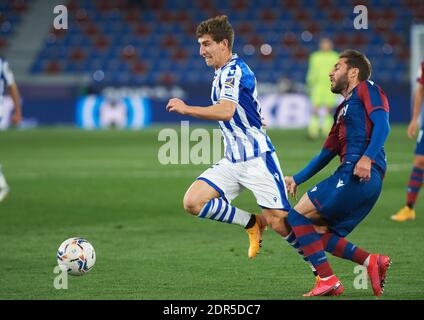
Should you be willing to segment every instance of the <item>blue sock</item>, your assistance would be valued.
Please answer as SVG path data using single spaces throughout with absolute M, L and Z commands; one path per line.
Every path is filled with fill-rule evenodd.
M 231 205 L 221 198 L 211 199 L 208 203 L 207 202 L 197 216 L 200 218 L 205 218 L 217 221 L 224 222 L 231 224 L 237 224 L 243 227 L 246 227 L 252 215 L 249 213 L 235 207 Z

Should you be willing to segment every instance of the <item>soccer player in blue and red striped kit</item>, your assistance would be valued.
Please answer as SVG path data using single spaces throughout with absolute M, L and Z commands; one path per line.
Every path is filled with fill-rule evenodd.
M 321 151 L 303 170 L 291 177 L 286 177 L 286 185 L 289 192 L 296 198 L 296 189 L 298 185 L 308 180 L 323 168 L 336 156 L 340 157 L 340 165 L 334 173 L 307 191 L 293 209 L 289 212 L 287 220 L 292 229 L 289 235 L 292 242 L 297 241 L 299 249 L 319 275 L 313 289 L 303 296 L 340 295 L 344 289 L 340 281 L 334 273 L 327 259 L 325 251 L 367 267 L 374 294 L 379 295 L 383 294 L 386 272 L 391 262 L 389 257 L 379 254 L 371 254 L 344 239 L 369 213 L 379 197 L 386 168 L 386 158 L 384 150 L 384 143 L 390 131 L 389 118 L 389 107 L 386 95 L 378 85 L 369 80 L 371 72 L 371 64 L 363 54 L 355 50 L 346 50 L 340 54 L 338 61 L 330 75 L 332 93 L 341 93 L 345 99 L 337 109 L 334 118 L 334 123 Z M 318 233 L 314 225 L 324 225 L 328 228 L 326 233 Z
M 414 207 L 424 179 L 424 138 L 423 140 L 424 124 L 422 110 L 422 106 L 424 99 L 424 62 L 422 60 L 419 71 L 419 76 L 417 79 L 417 86 L 415 90 L 413 106 L 413 112 L 407 131 L 407 135 L 411 140 L 415 135 L 417 130 L 419 117 L 421 117 L 421 127 L 417 139 L 415 150 L 415 156 L 407 187 L 406 201 L 406 205 L 395 214 L 391 216 L 391 219 L 395 221 L 402 222 L 410 220 L 415 220 L 416 214 Z

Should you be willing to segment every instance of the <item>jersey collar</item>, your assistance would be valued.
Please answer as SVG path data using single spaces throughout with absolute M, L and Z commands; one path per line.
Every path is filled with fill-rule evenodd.
M 224 68 L 230 63 L 239 57 L 238 56 L 236 53 L 234 53 L 229 61 L 221 67 L 215 71 L 215 75 L 216 75 L 224 69 L 222 68 Z

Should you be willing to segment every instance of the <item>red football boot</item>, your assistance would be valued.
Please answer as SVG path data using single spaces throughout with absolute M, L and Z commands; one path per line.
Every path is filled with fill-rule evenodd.
M 371 283 L 373 289 L 374 295 L 379 296 L 383 294 L 384 288 L 385 283 L 386 273 L 391 264 L 390 257 L 378 254 L 371 254 L 367 270 Z
M 340 282 L 340 286 L 339 286 L 335 289 L 332 290 L 325 294 L 325 296 L 337 296 L 341 295 L 344 291 L 344 287 Z M 320 280 L 320 277 L 318 276 L 316 276 L 316 280 L 315 285 L 317 285 Z
M 333 276 L 326 280 L 320 279 L 316 282 L 315 287 L 309 292 L 303 295 L 305 297 L 318 296 L 331 295 L 335 295 L 333 294 L 329 294 L 336 292 L 340 294 L 344 291 L 344 289 L 340 281 L 334 274 Z M 341 289 L 338 288 L 342 287 Z
M 327 296 L 340 296 L 344 291 L 344 287 L 340 281 L 340 285 L 337 288 L 333 289 L 329 292 L 326 294 L 324 295 Z

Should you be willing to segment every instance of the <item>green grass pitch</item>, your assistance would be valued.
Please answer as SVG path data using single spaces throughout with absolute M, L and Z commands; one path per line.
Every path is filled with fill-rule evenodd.
M 182 210 L 182 199 L 187 187 L 208 165 L 160 165 L 157 159 L 158 148 L 164 143 L 158 141 L 159 128 L 137 131 L 82 131 L 70 128 L 47 128 L 21 131 L 13 130 L 0 133 L 0 161 L 11 188 L 11 193 L 0 206 L 0 299 L 303 299 L 301 295 L 312 287 L 314 279 L 307 266 L 294 251 L 272 230 L 265 231 L 263 251 L 252 261 L 247 258 L 248 238 L 241 227 L 191 217 Z M 333 268 L 346 287 L 344 295 L 336 299 L 424 299 L 424 290 L 422 244 L 424 240 L 424 217 L 420 212 L 424 205 L 421 195 L 417 205 L 418 216 L 416 221 L 401 224 L 390 221 L 389 217 L 404 205 L 406 185 L 409 176 L 415 142 L 407 139 L 404 126 L 394 127 L 386 145 L 389 167 L 384 183 L 382 195 L 371 213 L 347 239 L 372 252 L 389 254 L 394 262 L 388 273 L 385 293 L 382 297 L 374 298 L 369 282 L 368 289 L 354 289 L 354 263 L 330 257 Z M 90 273 L 82 277 L 69 277 L 68 290 L 58 290 L 53 287 L 56 250 L 63 240 L 75 236 L 85 237 L 95 246 L 98 261 Z M 269 134 L 277 150 L 284 174 L 289 175 L 302 168 L 320 149 L 322 143 L 306 141 L 304 130 L 269 130 Z M 234 203 L 239 207 L 252 212 L 258 212 L 253 195 L 246 190 Z M 338 162 L 334 159 L 330 166 L 299 188 L 299 195 L 335 169 Z

